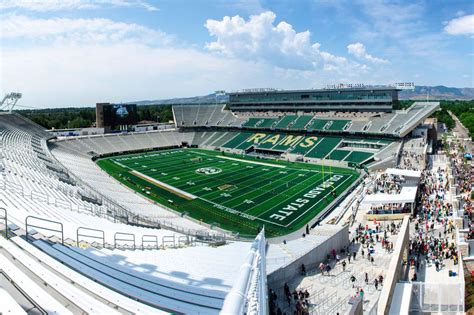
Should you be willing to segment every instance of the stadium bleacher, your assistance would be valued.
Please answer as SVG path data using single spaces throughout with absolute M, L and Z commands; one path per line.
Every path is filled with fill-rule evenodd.
M 307 115 L 302 115 L 297 118 L 290 127 L 290 129 L 299 130 L 305 130 L 306 125 L 313 119 L 313 116 Z
M 338 147 L 339 144 L 342 140 L 342 138 L 334 137 L 325 137 L 311 150 L 305 155 L 306 157 L 315 158 L 319 158 L 323 159 L 324 158 L 333 150 Z
M 378 139 L 348 138 L 329 136 L 320 137 L 312 136 L 299 136 L 280 133 L 256 133 L 242 132 L 229 135 L 234 137 L 219 147 L 227 149 L 246 150 L 253 146 L 257 148 L 302 155 L 308 158 L 327 159 L 345 162 L 358 163 L 364 162 L 393 141 L 382 141 Z M 200 141 L 199 137 L 193 144 L 199 145 Z M 209 145 L 215 147 L 213 143 L 209 143 Z
M 115 191 L 114 187 L 121 187 L 112 198 L 118 201 L 128 202 L 142 216 L 151 205 L 149 212 L 171 221 L 178 226 L 180 221 L 189 229 L 206 230 L 203 226 L 176 215 L 140 198 L 111 179 L 94 166 L 88 151 L 98 152 L 102 154 L 127 150 L 140 149 L 153 143 L 159 146 L 179 145 L 183 140 L 192 143 L 195 133 L 166 132 L 166 139 L 159 133 L 89 137 L 51 143 L 51 157 L 45 141 L 51 136 L 33 124 L 23 123 L 16 124 L 16 120 L 23 120 L 16 115 L 0 115 L 0 130 L 4 168 L 0 183 L 0 206 L 8 210 L 8 223 L 11 233 L 27 234 L 32 243 L 28 242 L 21 236 L 15 236 L 8 240 L 0 237 L 0 271 L 14 281 L 23 293 L 10 294 L 15 288 L 2 289 L 0 293 L 2 300 L 0 312 L 12 311 L 21 314 L 25 308 L 53 314 L 91 313 L 101 314 L 136 313 L 157 314 L 172 313 L 209 314 L 218 313 L 246 256 L 249 246 L 248 242 L 237 242 L 218 248 L 195 245 L 193 237 L 164 229 L 143 227 L 114 222 L 107 204 L 93 204 L 81 199 L 76 193 L 83 188 L 82 183 L 68 184 L 59 180 L 56 173 L 47 166 L 61 170 L 64 166 L 78 172 L 81 177 L 88 178 L 106 191 Z M 143 261 L 160 259 L 159 269 L 150 273 Z M 231 138 L 235 134 L 215 133 L 212 142 Z M 77 246 L 100 246 L 101 250 L 81 249 Z M 218 257 L 221 253 L 223 258 L 210 263 L 208 257 Z M 189 261 L 183 257 L 193 258 L 194 271 L 190 269 Z M 117 238 L 117 234 L 132 236 L 132 238 Z M 37 138 L 40 146 L 28 145 L 35 142 Z M 14 299 L 22 299 L 20 307 Z M 21 269 L 17 266 L 16 261 L 21 261 Z M 132 263 L 135 256 L 140 262 Z M 151 245 L 147 238 L 155 239 Z M 110 185 L 104 185 L 108 178 Z M 58 165 L 56 158 L 63 163 Z M 138 247 L 146 250 L 137 251 Z
M 285 115 L 276 123 L 275 128 L 276 129 L 288 129 L 289 125 L 298 118 L 297 117 L 296 115 Z
M 116 314 L 120 313 L 155 314 L 175 313 L 198 314 L 218 314 L 234 286 L 245 282 L 250 293 L 243 295 L 249 302 L 247 307 L 254 308 L 263 298 L 261 266 L 243 282 L 237 280 L 251 264 L 247 260 L 257 249 L 250 242 L 228 241 L 213 247 L 200 243 L 200 237 L 235 237 L 226 232 L 170 210 L 165 206 L 144 198 L 100 169 L 92 159 L 99 156 L 146 150 L 194 146 L 228 151 L 240 154 L 255 150 L 315 163 L 333 160 L 341 167 L 357 164 L 364 167 L 396 160 L 402 144 L 397 140 L 409 132 L 438 106 L 434 103 L 416 103 L 408 109 L 389 113 L 346 113 L 244 112 L 234 113 L 224 105 L 175 105 L 173 109 L 177 130 L 76 137 L 68 139 L 55 139 L 41 127 L 16 114 L 0 114 L 0 148 L 1 152 L 0 207 L 7 209 L 11 240 L 0 237 L 0 271 L 14 281 L 29 301 L 18 303 L 16 295 L 0 287 L 0 313 L 25 313 L 28 304 L 33 313 L 67 314 L 78 313 Z M 269 274 L 315 249 L 331 237 L 340 227 L 317 227 L 302 238 L 300 231 L 283 242 L 268 244 L 266 262 Z M 331 293 L 324 302 L 314 303 L 314 311 L 330 313 L 341 310 L 348 299 L 347 294 Z M 82 229 L 90 231 L 87 235 L 78 233 Z
M 243 124 L 242 127 L 256 127 L 259 122 L 263 120 L 260 118 L 251 118 Z
M 300 130 L 304 129 L 310 132 L 344 132 L 377 135 L 391 135 L 397 137 L 404 136 L 438 108 L 439 104 L 435 102 L 415 102 L 410 108 L 393 112 L 355 113 L 313 113 L 313 115 L 296 115 L 288 113 L 282 116 L 272 113 L 273 117 L 262 117 L 262 113 L 249 113 L 241 112 L 237 115 L 223 105 L 208 104 L 204 105 L 173 105 L 173 111 L 178 127 L 197 127 L 201 126 L 212 127 L 223 127 L 270 128 L 277 130 L 284 130 L 289 129 Z M 208 119 L 210 115 L 212 119 Z

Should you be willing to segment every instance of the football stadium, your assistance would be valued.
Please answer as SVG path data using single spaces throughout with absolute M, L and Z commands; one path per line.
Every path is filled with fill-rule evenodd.
M 98 103 L 96 109 L 97 127 L 74 130 L 66 135 L 54 130 L 48 130 L 12 110 L 21 93 L 6 95 L 10 107 L 0 113 L 0 146 L 1 150 L 0 205 L 0 313 L 25 314 L 354 314 L 464 313 L 464 274 L 461 255 L 469 255 L 464 239 L 463 204 L 455 198 L 462 159 L 458 154 L 458 139 L 440 139 L 430 116 L 440 108 L 439 102 L 413 101 L 407 108 L 397 109 L 400 86 L 341 86 L 331 88 L 298 90 L 254 89 L 228 93 L 226 103 L 172 104 L 173 122 L 163 127 L 157 124 L 143 131 L 136 119 L 136 105 Z M 444 231 L 449 242 L 431 245 L 446 252 L 443 277 L 437 274 L 439 262 L 423 266 L 425 283 L 417 281 L 415 252 L 426 244 L 412 240 L 426 229 L 433 238 Z M 439 219 L 431 221 L 432 209 Z

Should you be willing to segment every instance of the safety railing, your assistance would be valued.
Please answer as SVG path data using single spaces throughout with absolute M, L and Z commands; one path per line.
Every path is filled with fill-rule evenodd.
M 88 239 L 101 240 L 102 240 L 102 247 L 105 247 L 105 232 L 102 230 L 90 228 L 82 227 L 78 227 L 76 231 L 76 243 L 78 247 L 81 241 L 80 236 L 84 237 Z M 79 231 L 99 232 L 100 234 L 100 236 L 88 234 L 83 234 Z
M 147 245 L 146 247 L 145 244 L 146 244 L 152 243 L 157 245 L 154 247 L 157 249 L 159 248 L 158 237 L 157 235 L 142 235 L 142 249 L 149 248 L 151 248 Z
M 34 216 L 26 216 L 25 220 L 26 240 L 29 241 L 29 232 L 32 228 L 36 228 L 40 230 L 44 230 L 57 233 L 60 233 L 61 237 L 61 244 L 65 245 L 64 244 L 64 232 L 63 223 L 52 220 L 47 219 Z M 37 220 L 41 222 L 45 222 L 52 223 L 61 227 L 57 229 L 40 225 L 30 223 L 28 222 L 32 220 Z
M 114 248 L 117 248 L 117 241 L 129 242 L 133 242 L 133 249 L 135 249 L 136 248 L 135 235 L 131 233 L 117 232 L 115 233 L 114 234 Z M 126 237 L 130 237 L 131 238 L 126 238 Z
M 107 208 L 107 212 L 109 217 L 124 223 L 129 224 L 143 225 L 144 226 L 158 228 L 163 227 L 167 229 L 191 236 L 202 236 L 202 231 L 189 229 L 183 227 L 172 223 L 165 220 L 161 220 L 156 218 L 146 217 L 139 215 L 128 209 L 124 206 L 118 203 L 107 196 L 106 196 L 84 180 L 68 170 L 53 154 L 50 154 L 51 159 L 59 165 L 63 167 L 68 176 L 76 180 L 78 186 L 80 186 L 85 190 L 96 196 L 102 201 L 103 206 Z M 207 232 L 207 238 L 211 239 L 234 238 L 234 235 L 222 233 L 215 235 Z
M 2 220 L 4 221 L 5 231 L 5 238 L 8 239 L 8 218 L 7 211 L 6 209 L 2 207 L 0 210 L 1 212 L 2 210 L 3 214 L 0 214 L 0 220 Z
M 178 244 L 179 248 L 182 244 L 184 245 L 188 245 L 190 244 L 189 237 L 190 236 L 186 236 L 182 235 L 178 237 Z
M 167 243 L 172 243 L 172 247 L 175 247 L 176 245 L 175 241 L 175 237 L 174 235 L 172 236 L 163 236 L 162 238 L 162 242 L 163 246 L 166 246 Z

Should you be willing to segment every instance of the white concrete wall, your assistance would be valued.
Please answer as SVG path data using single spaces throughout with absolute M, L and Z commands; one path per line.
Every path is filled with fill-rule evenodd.
M 324 242 L 306 254 L 298 258 L 284 266 L 276 270 L 269 275 L 267 282 L 269 287 L 280 287 L 284 282 L 288 282 L 301 273 L 301 265 L 305 264 L 307 270 L 314 269 L 322 261 L 326 260 L 326 256 L 330 253 L 332 249 L 340 250 L 349 244 L 349 240 L 348 225 L 346 225 Z

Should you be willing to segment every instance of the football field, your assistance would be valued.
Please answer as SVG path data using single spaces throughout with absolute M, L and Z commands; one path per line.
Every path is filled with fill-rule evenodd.
M 329 165 L 317 165 L 302 163 L 294 163 L 256 158 L 200 149 L 177 149 L 111 157 L 99 160 L 97 164 L 118 180 L 149 198 L 195 219 L 244 235 L 255 235 L 260 227 L 265 226 L 268 236 L 284 235 L 303 226 L 318 214 L 337 196 L 349 187 L 360 176 L 355 170 L 336 168 Z

